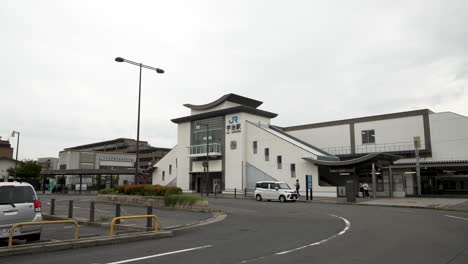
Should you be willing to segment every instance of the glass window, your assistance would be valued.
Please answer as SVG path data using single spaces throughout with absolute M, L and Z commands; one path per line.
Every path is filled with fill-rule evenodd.
M 169 165 L 169 175 L 173 174 L 172 173 L 172 165 Z
M 25 186 L 4 186 L 0 187 L 0 204 L 21 203 L 31 203 L 35 200 L 35 196 L 33 191 L 31 187 Z
M 276 183 L 270 183 L 269 185 L 271 186 L 268 188 L 272 189 L 276 189 L 278 187 Z
M 282 156 L 277 156 L 277 165 L 278 169 L 282 169 Z
M 165 171 L 162 171 L 162 181 L 165 181 Z
M 266 189 L 268 189 L 268 183 L 261 183 L 261 188 Z
M 257 141 L 253 141 L 253 154 L 257 154 Z
M 290 167 L 291 173 L 291 177 L 294 178 L 296 177 L 296 173 L 295 164 L 291 164 Z
M 267 148 L 266 147 L 264 151 L 265 153 L 265 161 L 269 161 L 269 149 Z
M 373 130 L 363 130 L 362 132 L 361 130 L 362 140 L 362 144 L 370 144 L 375 143 L 375 131 Z

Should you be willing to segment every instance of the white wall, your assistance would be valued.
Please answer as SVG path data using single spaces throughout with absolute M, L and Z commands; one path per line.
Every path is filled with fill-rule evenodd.
M 65 164 L 66 164 L 66 169 L 79 169 L 79 152 L 67 151 L 61 151 L 59 154 L 59 168 L 60 170 L 60 165 Z
M 15 167 L 15 163 L 14 161 L 6 160 L 0 160 L 0 181 L 4 181 L 5 178 L 8 177 L 8 172 L 6 171 L 10 168 L 14 168 Z
M 437 160 L 453 160 L 468 159 L 468 117 L 450 112 L 442 112 L 444 113 L 429 114 L 431 135 L 432 153 L 432 159 Z
M 253 124 L 247 123 L 247 142 L 246 153 L 247 161 L 258 169 L 264 172 L 277 180 L 287 182 L 292 188 L 297 178 L 301 186 L 301 190 L 305 191 L 305 175 L 312 175 L 313 181 L 313 190 L 315 196 L 323 196 L 336 197 L 336 187 L 327 187 L 319 186 L 318 181 L 318 168 L 310 162 L 303 159 L 305 157 L 312 157 L 315 155 L 267 131 Z M 291 173 L 290 166 L 293 162 L 296 167 L 296 177 L 291 177 Z M 270 161 L 265 161 L 264 149 L 269 148 Z M 278 155 L 282 155 L 282 169 L 278 169 L 277 160 Z M 253 141 L 257 141 L 258 150 L 256 155 L 253 152 Z M 252 188 L 252 186 L 247 186 L 247 188 Z
M 369 147 L 366 152 L 375 152 L 392 151 L 391 146 L 398 148 L 393 151 L 404 150 L 414 150 L 413 143 L 413 139 L 415 136 L 419 136 L 421 141 L 421 149 L 425 149 L 425 143 L 423 117 L 422 115 L 420 116 L 416 116 L 382 120 L 359 123 L 355 123 L 355 137 L 356 153 L 362 153 L 358 150 L 361 148 Z M 375 144 L 362 144 L 362 139 L 361 132 L 365 130 L 375 130 Z M 376 145 L 380 147 L 374 150 L 372 145 Z M 388 144 L 385 146 L 382 144 Z
M 170 151 L 161 159 L 154 165 L 155 169 L 152 176 L 152 182 L 155 186 L 156 184 L 163 185 L 167 185 L 173 180 L 178 177 L 179 165 L 179 157 L 183 151 L 179 145 L 177 145 Z M 169 175 L 169 165 L 173 166 L 172 167 L 172 171 Z M 162 178 L 162 174 L 164 170 L 165 176 L 164 181 Z M 177 160 L 177 168 L 176 165 L 176 158 Z
M 304 141 L 310 144 L 319 148 L 328 148 L 349 147 L 351 146 L 350 137 L 350 128 L 348 124 L 344 124 L 346 125 L 341 125 L 315 128 L 299 130 L 289 131 L 287 133 Z

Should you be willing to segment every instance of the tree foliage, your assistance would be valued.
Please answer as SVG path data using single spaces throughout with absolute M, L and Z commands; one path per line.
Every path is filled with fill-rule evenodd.
M 28 179 L 39 178 L 42 167 L 41 166 L 37 161 L 31 160 L 25 160 L 23 161 L 18 163 L 17 165 L 16 178 Z M 14 176 L 14 173 L 15 169 L 13 168 L 9 168 L 7 173 L 11 176 Z

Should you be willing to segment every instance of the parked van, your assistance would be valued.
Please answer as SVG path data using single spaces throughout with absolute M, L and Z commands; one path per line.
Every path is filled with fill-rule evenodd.
M 288 184 L 284 182 L 272 181 L 262 181 L 256 183 L 254 194 L 256 201 L 269 200 L 278 200 L 281 202 L 291 201 L 294 202 L 299 198 L 296 192 L 290 188 Z
M 10 182 L 0 182 L 0 240 L 8 239 L 9 235 L 9 231 L 13 224 L 21 222 L 35 222 L 42 221 L 41 202 L 38 198 L 36 193 L 32 185 L 28 183 Z M 40 239 L 42 228 L 40 225 L 34 225 L 30 226 L 24 226 L 16 228 L 14 234 L 14 238 L 21 239 L 25 239 L 28 241 L 36 241 Z

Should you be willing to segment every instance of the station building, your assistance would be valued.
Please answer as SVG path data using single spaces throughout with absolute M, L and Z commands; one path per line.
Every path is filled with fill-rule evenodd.
M 216 100 L 203 105 L 185 104 L 190 110 L 190 115 L 170 120 L 178 125 L 178 143 L 170 152 L 154 165 L 153 184 L 178 186 L 187 192 L 232 192 L 236 190 L 253 190 L 257 181 L 268 180 L 284 181 L 292 187 L 298 179 L 302 190 L 306 190 L 306 178 L 311 179 L 313 195 L 325 197 L 345 196 L 345 182 L 353 179 L 355 191 L 359 189 L 358 184 L 367 181 L 371 187 L 371 193 L 377 196 L 403 197 L 417 194 L 416 169 L 420 169 L 422 195 L 449 195 L 468 194 L 468 117 L 451 112 L 435 113 L 428 109 L 378 115 L 319 123 L 285 127 L 273 125 L 270 121 L 278 115 L 258 108 L 263 102 L 234 94 L 227 94 Z M 416 155 L 420 163 L 417 167 Z

